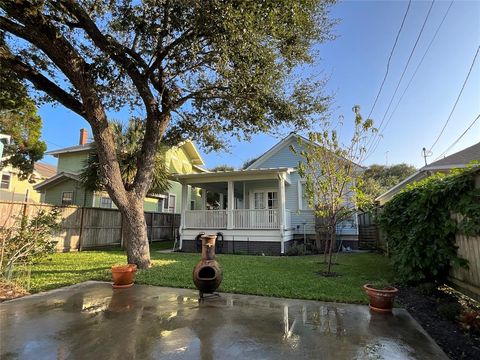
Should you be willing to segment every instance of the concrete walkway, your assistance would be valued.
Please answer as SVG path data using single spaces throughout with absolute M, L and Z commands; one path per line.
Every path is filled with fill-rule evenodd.
M 405 310 L 396 309 L 393 315 L 371 314 L 367 306 L 317 302 L 227 294 L 198 303 L 196 291 L 137 285 L 129 289 L 114 291 L 108 283 L 88 282 L 77 285 L 0 304 L 0 320 L 1 328 L 0 359 L 239 359 L 448 359 L 442 351 Z

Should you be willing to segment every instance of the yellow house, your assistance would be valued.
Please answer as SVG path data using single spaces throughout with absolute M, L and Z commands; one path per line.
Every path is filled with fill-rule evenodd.
M 46 179 L 56 174 L 56 167 L 48 164 L 40 163 L 36 163 L 34 166 L 34 172 L 26 179 L 22 180 L 19 176 L 19 170 L 7 165 L 0 169 L 0 201 L 11 201 L 40 202 L 41 194 L 34 189 L 34 186 L 42 182 Z

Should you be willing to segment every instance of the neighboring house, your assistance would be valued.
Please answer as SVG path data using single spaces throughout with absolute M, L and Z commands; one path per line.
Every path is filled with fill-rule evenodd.
M 304 236 L 311 237 L 315 234 L 315 219 L 314 212 L 308 208 L 304 193 L 305 183 L 296 170 L 298 163 L 303 160 L 299 155 L 292 152 L 289 146 L 293 145 L 299 150 L 301 143 L 309 140 L 294 134 L 290 134 L 256 160 L 244 170 L 191 174 L 173 176 L 183 185 L 183 190 L 186 194 L 190 185 L 207 190 L 202 192 L 202 209 L 189 210 L 188 203 L 182 203 L 180 232 L 181 236 L 180 246 L 182 250 L 191 251 L 195 250 L 195 238 L 200 232 L 213 233 L 222 232 L 224 240 L 224 251 L 229 252 L 235 251 L 252 253 L 283 254 L 293 245 L 295 239 L 302 240 Z M 350 221 L 346 221 L 337 227 L 337 232 L 347 245 L 357 249 L 358 237 L 356 216 Z M 212 210 L 207 205 L 207 191 L 218 194 L 219 206 Z
M 34 202 L 40 202 L 41 198 L 40 193 L 34 190 L 34 186 L 42 182 L 56 173 L 56 167 L 48 164 L 40 163 L 35 163 L 33 173 L 26 179 L 20 179 L 18 170 L 8 165 L 0 169 L 0 201 L 11 201 Z
M 85 189 L 80 179 L 80 174 L 93 147 L 92 143 L 87 142 L 88 135 L 86 129 L 81 129 L 79 145 L 47 152 L 46 154 L 58 158 L 57 174 L 43 182 L 35 187 L 42 195 L 42 202 L 58 205 L 71 205 L 107 208 L 117 208 L 105 191 L 92 191 Z M 182 174 L 207 172 L 202 168 L 204 162 L 192 141 L 187 141 L 167 151 L 166 160 L 171 173 L 178 173 Z M 151 194 L 145 198 L 144 206 L 145 211 L 179 213 L 181 198 L 181 185 L 174 181 L 170 181 L 170 189 L 164 194 Z M 199 190 L 190 188 L 187 195 L 188 204 L 194 209 L 201 204 Z
M 416 172 L 388 190 L 376 198 L 375 200 L 379 205 L 383 205 L 387 202 L 409 184 L 416 182 L 436 173 L 447 173 L 453 169 L 466 167 L 474 161 L 480 161 L 480 142 L 469 147 L 451 155 L 427 165 L 421 168 Z

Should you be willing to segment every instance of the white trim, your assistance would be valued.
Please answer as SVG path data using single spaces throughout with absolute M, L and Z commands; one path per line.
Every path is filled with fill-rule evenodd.
M 176 174 L 171 176 L 174 181 L 183 182 L 190 184 L 195 184 L 223 182 L 233 181 L 262 180 L 277 179 L 278 174 L 283 172 L 287 174 L 297 171 L 293 168 L 283 167 L 277 168 L 263 169 L 241 170 L 218 172 L 201 173 L 195 174 L 196 173 L 188 174 Z
M 54 176 L 34 186 L 33 187 L 34 190 L 38 190 L 55 181 L 64 177 L 80 182 L 80 178 L 79 178 L 78 174 L 66 172 L 60 172 Z
M 298 135 L 291 133 L 264 153 L 251 164 L 246 168 L 246 170 L 250 170 L 256 168 L 262 163 L 267 160 L 272 156 L 279 151 L 293 138 Z

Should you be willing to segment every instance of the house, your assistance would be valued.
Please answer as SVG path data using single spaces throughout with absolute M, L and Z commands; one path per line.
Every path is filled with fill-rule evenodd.
M 56 173 L 56 168 L 52 165 L 41 163 L 35 163 L 33 172 L 28 177 L 24 179 L 20 177 L 20 171 L 10 165 L 3 166 L 2 161 L 6 160 L 3 155 L 4 146 L 10 144 L 11 136 L 4 134 L 0 134 L 0 201 L 40 202 L 40 194 L 34 190 L 34 186 L 39 183 L 52 176 Z
M 291 151 L 290 145 L 300 149 L 302 143 L 309 140 L 292 133 L 262 155 L 244 170 L 176 175 L 175 180 L 181 183 L 183 192 L 187 194 L 189 185 L 202 189 L 201 194 L 202 204 L 200 209 L 190 210 L 187 202 L 181 202 L 180 248 L 185 251 L 193 251 L 196 245 L 195 238 L 200 232 L 211 233 L 221 232 L 224 240 L 223 252 L 233 252 L 262 253 L 276 255 L 285 253 L 293 245 L 295 240 L 303 240 L 304 236 L 310 238 L 315 235 L 315 214 L 308 206 L 304 194 L 305 180 L 300 177 L 296 169 L 301 157 Z M 356 248 L 358 243 L 358 229 L 356 217 L 339 225 L 337 231 L 345 245 Z M 218 199 L 212 209 L 211 198 Z M 218 196 L 208 196 L 212 193 Z
M 71 205 L 107 208 L 117 208 L 105 191 L 92 191 L 85 189 L 80 179 L 80 174 L 93 147 L 93 143 L 89 142 L 87 130 L 81 128 L 79 145 L 46 152 L 58 159 L 57 172 L 54 176 L 35 186 L 36 190 L 41 192 L 42 202 L 58 205 Z M 202 173 L 207 171 L 203 168 L 204 162 L 195 146 L 190 140 L 183 143 L 167 151 L 166 156 L 167 165 L 171 173 L 185 174 L 190 173 Z M 181 198 L 181 186 L 178 182 L 170 181 L 170 188 L 165 194 L 150 194 L 145 198 L 144 205 L 145 211 L 179 213 Z M 186 201 L 193 210 L 200 205 L 200 197 L 198 189 L 189 188 Z
M 40 202 L 41 198 L 40 193 L 34 190 L 34 186 L 42 182 L 56 173 L 56 167 L 51 165 L 42 163 L 35 163 L 33 173 L 25 179 L 21 179 L 19 176 L 19 171 L 11 166 L 8 165 L 0 169 L 0 201 L 10 201 L 33 202 Z
M 421 168 L 416 172 L 388 190 L 376 198 L 375 200 L 379 205 L 383 205 L 391 199 L 404 188 L 409 184 L 419 181 L 435 173 L 447 173 L 453 169 L 464 168 L 475 161 L 480 161 L 480 142 L 451 155 L 427 165 Z

